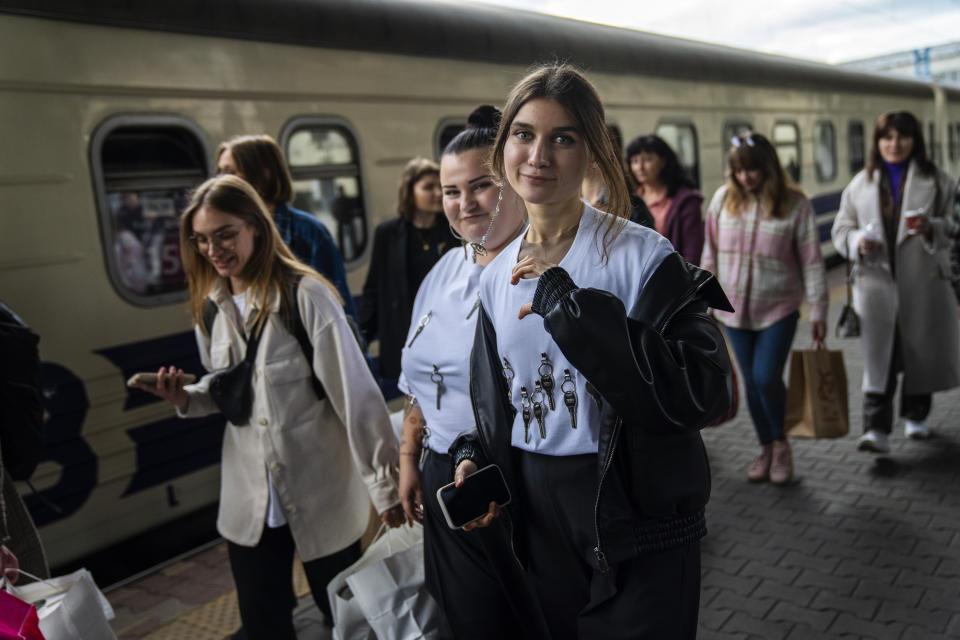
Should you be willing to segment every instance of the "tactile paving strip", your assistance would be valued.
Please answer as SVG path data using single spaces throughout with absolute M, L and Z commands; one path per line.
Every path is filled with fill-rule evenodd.
M 240 619 L 235 590 L 231 591 L 204 605 L 194 609 L 168 624 L 143 637 L 143 640 L 221 640 L 240 627 Z M 302 563 L 297 559 L 294 566 L 294 590 L 298 599 L 310 593 Z

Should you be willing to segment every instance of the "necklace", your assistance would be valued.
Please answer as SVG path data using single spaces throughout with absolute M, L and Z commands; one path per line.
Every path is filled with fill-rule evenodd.
M 470 246 L 473 252 L 473 262 L 476 263 L 477 257 L 480 256 L 486 256 L 488 252 L 485 246 L 489 235 L 492 229 L 494 223 L 500 212 L 503 195 L 502 186 L 498 194 L 498 199 L 493 216 L 491 218 L 487 228 L 482 237 L 479 243 L 471 242 Z

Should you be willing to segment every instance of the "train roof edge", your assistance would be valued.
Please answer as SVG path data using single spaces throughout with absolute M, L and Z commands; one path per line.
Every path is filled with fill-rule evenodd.
M 183 0 L 119 3 L 114 0 L 0 0 L 0 12 L 34 17 L 124 27 L 342 49 L 523 65 L 555 59 L 567 60 L 587 70 L 768 86 L 808 87 L 848 92 L 875 92 L 917 97 L 930 97 L 931 85 L 918 80 L 895 78 L 833 67 L 825 64 L 519 10 L 476 3 L 425 2 L 421 0 Z M 949 98 L 960 98 L 960 89 L 943 88 Z

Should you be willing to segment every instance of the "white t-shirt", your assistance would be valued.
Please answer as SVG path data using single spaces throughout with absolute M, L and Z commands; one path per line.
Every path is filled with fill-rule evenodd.
M 416 397 L 425 418 L 428 434 L 425 445 L 436 452 L 445 454 L 458 434 L 474 428 L 475 424 L 468 388 L 469 361 L 478 315 L 478 286 L 483 267 L 476 264 L 460 250 L 446 252 L 431 270 L 420 285 L 413 307 L 410 328 L 401 353 L 402 372 L 398 385 L 401 391 Z M 442 391 L 439 410 L 437 406 L 437 382 L 442 375 Z M 417 334 L 421 322 L 424 328 Z
M 263 471 L 267 474 L 269 497 L 266 522 L 268 527 L 273 528 L 281 527 L 287 523 L 281 504 L 280 498 L 265 463 Z M 232 296 L 235 305 L 239 314 L 241 321 L 241 327 L 245 317 L 247 305 L 247 291 Z
M 507 359 L 512 369 L 511 402 L 518 411 L 512 429 L 512 445 L 520 449 L 550 455 L 574 455 L 598 452 L 599 403 L 587 391 L 587 381 L 566 359 L 544 326 L 543 318 L 533 313 L 519 320 L 518 313 L 522 305 L 533 300 L 539 279 L 523 279 L 516 285 L 510 285 L 512 267 L 516 264 L 523 235 L 503 250 L 484 270 L 480 280 L 480 295 L 484 308 L 495 328 L 501 365 Z M 605 224 L 609 216 L 585 204 L 583 214 L 573 243 L 559 265 L 568 273 L 577 287 L 603 290 L 620 298 L 629 313 L 650 276 L 665 258 L 674 251 L 669 241 L 651 229 L 629 222 L 608 249 L 608 263 L 602 260 L 603 229 L 596 233 L 598 225 Z M 570 413 L 564 402 L 563 387 L 574 390 L 577 403 L 575 407 L 577 428 L 573 429 Z M 554 407 L 551 411 L 545 391 L 536 392 L 536 385 L 544 374 L 552 378 Z M 521 403 L 524 390 L 530 402 L 530 419 L 526 438 Z M 546 438 L 542 437 L 533 401 L 540 401 Z

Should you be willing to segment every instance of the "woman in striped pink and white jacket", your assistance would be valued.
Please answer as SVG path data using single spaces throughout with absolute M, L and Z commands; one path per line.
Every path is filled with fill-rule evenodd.
M 792 346 L 801 304 L 806 297 L 811 307 L 811 337 L 816 344 L 825 339 L 828 292 L 813 209 L 809 201 L 785 173 L 773 145 L 759 133 L 733 137 L 729 159 L 728 183 L 716 191 L 707 212 L 702 267 L 715 273 L 734 308 L 734 313 L 714 311 L 719 321 L 724 324 L 739 365 L 761 451 L 748 470 L 748 480 L 756 482 L 768 480 L 775 484 L 787 484 L 793 476 L 792 454 L 784 433 L 785 388 L 782 374 Z

